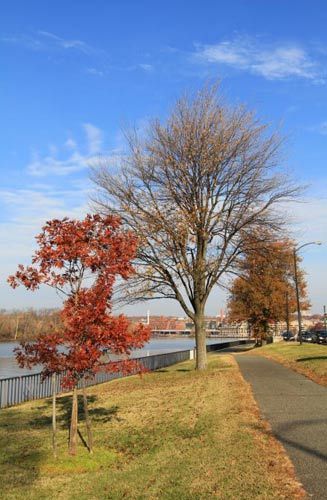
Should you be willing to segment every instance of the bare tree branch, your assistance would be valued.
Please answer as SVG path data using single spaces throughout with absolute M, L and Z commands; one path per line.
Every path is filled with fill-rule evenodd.
M 269 133 L 267 126 L 260 124 L 251 112 L 242 107 L 228 107 L 217 96 L 217 87 L 201 90 L 194 98 L 184 97 L 178 101 L 166 123 L 151 121 L 146 137 L 139 137 L 135 131 L 127 135 L 129 149 L 118 175 L 111 173 L 108 166 L 102 165 L 93 171 L 93 179 L 100 189 L 96 203 L 99 211 L 113 211 L 121 216 L 125 225 L 139 235 L 139 251 L 135 263 L 136 273 L 134 279 L 119 289 L 127 302 L 152 298 L 173 298 L 178 300 L 187 315 L 195 321 L 199 358 L 198 367 L 205 365 L 205 343 L 202 326 L 205 304 L 214 286 L 220 283 L 225 275 L 233 272 L 237 260 L 243 249 L 244 238 L 251 233 L 270 232 L 281 233 L 285 227 L 285 216 L 278 211 L 279 203 L 296 198 L 300 191 L 285 175 L 280 173 L 279 156 L 282 140 L 278 135 Z

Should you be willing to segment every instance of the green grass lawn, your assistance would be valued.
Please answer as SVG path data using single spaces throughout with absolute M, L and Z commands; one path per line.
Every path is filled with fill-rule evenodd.
M 59 459 L 53 460 L 51 449 L 51 400 L 43 400 L 0 411 L 0 441 L 1 499 L 170 499 L 208 499 L 212 498 L 233 499 L 289 499 L 302 498 L 303 492 L 294 477 L 293 469 L 281 446 L 272 436 L 266 423 L 260 420 L 250 388 L 244 381 L 232 357 L 211 354 L 209 370 L 202 373 L 195 372 L 192 362 L 185 362 L 165 370 L 111 382 L 90 389 L 90 412 L 94 427 L 95 453 L 90 457 L 81 439 L 77 458 L 69 457 L 67 453 L 67 427 L 71 401 L 66 395 L 58 399 L 59 417 Z M 83 419 L 80 424 L 81 438 L 85 436 L 85 425 Z
M 327 346 L 318 344 L 304 343 L 301 345 L 297 342 L 288 342 L 283 341 L 271 344 L 270 344 L 255 350 L 256 353 L 261 354 L 276 360 L 297 371 L 307 376 L 313 380 L 323 385 L 327 386 Z

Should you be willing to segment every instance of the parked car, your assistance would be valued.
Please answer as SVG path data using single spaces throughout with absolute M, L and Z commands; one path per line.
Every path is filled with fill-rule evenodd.
M 318 341 L 318 335 L 317 331 L 312 330 L 311 333 L 312 340 L 310 341 L 313 343 L 317 343 Z
M 327 345 L 327 331 L 325 330 L 321 330 L 313 333 L 314 337 L 315 337 L 315 341 L 318 343 L 326 343 Z
M 302 333 L 302 340 L 305 342 L 315 342 L 315 336 L 313 332 L 306 331 Z
M 282 336 L 283 340 L 288 341 L 294 341 L 295 339 L 295 337 L 292 332 L 286 331 L 282 333 Z

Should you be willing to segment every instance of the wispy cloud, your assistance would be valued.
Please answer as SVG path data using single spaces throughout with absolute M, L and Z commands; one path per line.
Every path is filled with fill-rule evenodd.
M 91 156 L 100 152 L 102 148 L 102 131 L 97 127 L 89 123 L 85 123 L 83 126 L 87 136 L 89 153 Z
M 49 150 L 47 154 L 42 154 L 38 151 L 33 151 L 31 160 L 27 167 L 27 172 L 31 175 L 37 177 L 43 177 L 48 175 L 63 176 L 69 175 L 81 171 L 85 170 L 96 162 L 99 154 L 101 154 L 103 147 L 103 135 L 101 129 L 90 123 L 84 123 L 83 127 L 85 134 L 85 141 L 81 148 L 73 137 L 68 137 L 64 144 L 60 147 L 53 145 L 49 145 Z
M 228 66 L 239 70 L 248 72 L 259 75 L 269 80 L 278 80 L 294 78 L 300 78 L 309 80 L 315 83 L 323 83 L 325 74 L 318 61 L 312 56 L 310 51 L 295 43 L 267 43 L 257 38 L 247 37 L 237 37 L 229 40 L 225 40 L 213 45 L 197 45 L 193 58 L 194 61 L 210 64 L 219 64 Z
M 43 156 L 38 152 L 33 153 L 31 162 L 27 165 L 27 170 L 30 175 L 38 177 L 42 177 L 50 174 L 60 176 L 64 176 L 87 169 L 92 161 L 92 158 L 87 155 L 82 155 L 77 151 L 73 151 L 73 153 L 66 158 L 59 158 L 50 154 Z
M 140 69 L 141 69 L 147 72 L 153 72 L 154 68 L 155 67 L 151 64 L 142 63 L 138 65 Z
M 96 68 L 92 67 L 88 67 L 90 68 L 86 68 L 85 72 L 88 74 L 95 76 L 97 76 L 101 77 L 105 76 L 105 72 Z
M 40 158 L 40 169 L 37 173 L 43 175 L 48 174 L 45 182 L 37 180 L 32 176 L 25 176 L 19 186 L 0 187 L 1 212 L 0 217 L 0 256 L 1 260 L 0 275 L 0 292 L 2 307 L 53 306 L 58 302 L 54 294 L 47 296 L 46 290 L 42 289 L 34 294 L 27 294 L 23 289 L 14 294 L 6 283 L 8 275 L 14 273 L 19 262 L 26 264 L 30 262 L 30 258 L 36 247 L 35 235 L 39 234 L 46 221 L 55 218 L 62 218 L 67 216 L 71 218 L 81 218 L 92 210 L 89 204 L 90 197 L 96 188 L 83 172 L 78 176 L 72 176 L 65 178 L 65 183 L 51 174 L 58 173 L 58 169 L 66 169 L 70 174 L 69 161 L 73 165 L 72 158 L 54 162 L 49 159 L 47 165 Z M 58 155 L 62 151 L 77 147 L 74 139 L 70 136 L 62 147 L 58 149 Z M 84 158 L 88 158 L 87 153 Z
M 75 140 L 73 138 L 69 137 L 64 144 L 65 147 L 69 149 L 71 149 L 73 150 L 77 148 L 77 144 Z
M 322 135 L 327 135 L 327 121 L 324 121 L 318 124 L 308 128 L 309 131 L 318 133 Z
M 316 196 L 311 196 L 306 198 L 304 203 L 300 203 L 294 204 L 291 208 L 291 216 L 293 217 L 294 225 L 294 231 L 296 238 L 300 241 L 321 241 L 327 244 L 327 199 L 324 195 L 320 197 Z M 321 185 L 327 187 L 327 181 L 321 178 Z
M 35 235 L 39 233 L 46 221 L 55 218 L 62 218 L 66 216 L 74 218 L 81 218 L 90 210 L 88 203 L 88 194 L 92 188 L 80 187 L 72 183 L 66 188 L 56 189 L 52 186 L 31 186 L 27 188 L 0 189 L 0 195 L 2 202 L 2 210 L 8 215 L 0 223 L 0 256 L 2 260 L 2 266 L 0 273 L 8 274 L 16 268 L 19 261 L 29 259 L 35 246 Z
M 48 31 L 39 30 L 39 31 L 28 34 L 24 33 L 20 34 L 6 36 L 2 36 L 0 40 L 5 43 L 22 46 L 28 49 L 37 51 L 52 50 L 72 50 L 81 52 L 87 55 L 94 54 L 99 51 L 84 41 L 77 39 L 64 38 Z
M 85 135 L 85 139 L 81 145 L 71 136 L 60 146 L 50 145 L 47 153 L 43 154 L 37 150 L 33 151 L 31 160 L 27 166 L 27 173 L 34 177 L 59 176 L 68 176 L 75 173 L 85 171 L 91 167 L 98 165 L 100 161 L 115 166 L 119 165 L 122 157 L 122 153 L 119 147 L 112 149 L 106 148 L 103 141 L 103 133 L 101 129 L 90 123 L 86 123 L 82 125 Z
M 141 71 L 149 74 L 153 72 L 155 68 L 153 64 L 135 61 L 132 53 L 128 55 L 132 61 L 131 63 L 122 64 L 120 59 L 117 63 L 113 62 L 113 57 L 106 50 L 94 46 L 82 40 L 69 37 L 59 36 L 58 34 L 44 30 L 40 30 L 27 33 L 12 34 L 0 36 L 0 42 L 8 45 L 12 45 L 38 53 L 47 53 L 51 54 L 60 53 L 61 55 L 72 56 L 77 53 L 84 57 L 81 66 L 81 71 L 85 74 L 97 77 L 105 77 L 115 72 L 137 72 Z
M 39 39 L 30 35 L 20 34 L 21 35 L 16 35 L 2 36 L 0 39 L 2 43 L 4 43 L 12 45 L 18 45 L 24 47 L 28 49 L 37 51 L 44 50 L 45 48 L 45 44 Z
M 84 52 L 84 53 L 88 54 L 94 51 L 93 47 L 83 41 L 77 39 L 73 39 L 63 38 L 53 33 L 46 31 L 39 30 L 37 34 L 46 39 L 50 42 L 56 45 L 65 49 L 73 49 Z

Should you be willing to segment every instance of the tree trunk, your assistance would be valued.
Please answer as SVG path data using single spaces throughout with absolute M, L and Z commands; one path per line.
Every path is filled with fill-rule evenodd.
M 15 329 L 14 340 L 16 340 L 18 335 L 19 323 L 19 318 L 17 315 L 16 321 L 16 325 Z
M 88 440 L 88 446 L 90 454 L 93 454 L 93 438 L 91 426 L 91 422 L 89 417 L 88 406 L 86 390 L 85 383 L 85 379 L 83 379 L 83 399 L 84 411 Z
M 77 387 L 75 387 L 73 391 L 72 401 L 72 405 L 71 420 L 70 426 L 69 449 L 69 453 L 72 455 L 76 455 L 77 451 L 77 441 L 78 419 L 78 406 Z
M 202 309 L 201 309 L 195 313 L 195 318 L 194 322 L 195 326 L 196 348 L 196 370 L 202 370 L 206 369 L 207 365 L 206 339 L 206 335 L 204 321 L 204 313 Z
M 53 454 L 56 459 L 57 457 L 57 451 L 56 430 L 56 373 L 52 374 L 52 438 Z

